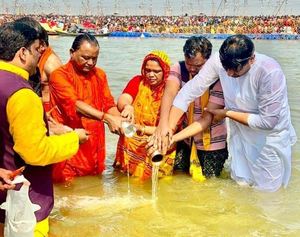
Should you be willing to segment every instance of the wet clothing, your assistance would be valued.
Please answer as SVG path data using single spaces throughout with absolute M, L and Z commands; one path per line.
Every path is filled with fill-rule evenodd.
M 229 121 L 230 131 L 229 152 L 232 156 L 231 169 L 231 177 L 239 183 L 245 183 L 257 189 L 273 192 L 279 189 L 283 183 L 287 188 L 291 173 L 291 146 L 295 143 L 297 139 L 295 131 L 291 123 L 291 118 L 287 95 L 286 78 L 279 64 L 273 59 L 265 55 L 259 54 L 255 52 L 255 59 L 249 71 L 245 74 L 237 78 L 229 77 L 227 73 L 220 62 L 219 53 L 217 52 L 207 61 L 203 68 L 193 79 L 185 85 L 174 100 L 173 105 L 185 111 L 187 110 L 189 103 L 202 94 L 215 81 L 220 78 L 224 94 L 226 108 L 239 112 L 250 113 L 247 126 L 230 119 Z
M 133 104 L 135 115 L 135 123 L 145 126 L 158 126 L 160 109 L 166 78 L 168 77 L 170 68 L 168 63 L 164 62 L 164 57 L 160 57 L 156 55 L 150 54 L 145 57 L 142 67 L 142 75 L 135 76 L 127 85 L 123 92 L 124 93 L 130 94 L 133 99 Z M 148 136 L 135 133 L 132 138 L 121 135 L 118 144 L 114 167 L 138 177 L 143 181 L 152 176 L 152 164 L 151 159 L 147 156 L 145 147 L 147 143 Z M 157 59 L 163 71 L 163 80 L 156 88 L 151 88 L 147 80 L 146 75 L 143 74 L 146 62 L 151 59 Z M 159 168 L 159 176 L 172 174 L 176 150 L 176 146 L 174 146 L 168 150 L 163 162 Z
M 209 127 L 210 137 L 210 142 L 208 150 L 204 149 L 203 142 L 203 135 L 201 132 L 193 137 L 196 145 L 198 155 L 201 154 L 205 154 L 206 151 L 211 151 L 205 156 L 207 160 L 214 150 L 214 156 L 210 157 L 219 157 L 219 162 L 214 162 L 220 164 L 211 167 L 218 168 L 217 170 L 212 170 L 208 167 L 202 166 L 203 172 L 206 177 L 210 177 L 214 175 L 218 176 L 219 173 L 219 168 L 217 167 L 223 167 L 225 161 L 228 157 L 228 152 L 224 152 L 227 148 L 226 140 L 227 138 L 227 132 L 225 119 L 214 124 Z M 177 63 L 172 66 L 168 80 L 176 82 L 182 88 L 189 80 L 189 73 L 186 68 L 184 61 L 182 61 Z M 188 171 L 190 162 L 190 155 L 191 149 L 187 149 L 188 146 L 178 145 L 177 150 L 177 154 L 175 159 L 175 163 L 174 170 Z M 224 106 L 225 105 L 224 100 L 222 87 L 220 81 L 218 81 L 209 88 L 208 101 Z M 194 100 L 194 110 L 193 121 L 196 121 L 200 119 L 202 115 L 202 102 L 201 97 Z M 188 112 L 186 112 L 186 116 L 184 116 L 182 127 L 183 128 L 187 127 L 189 123 Z M 200 157 L 198 156 L 201 164 L 206 165 L 210 162 L 203 162 L 204 156 Z M 190 145 L 190 138 L 183 140 L 188 145 Z M 208 172 L 204 172 L 205 169 Z M 219 156 L 217 155 L 219 151 Z
M 104 122 L 85 117 L 76 112 L 76 101 L 82 101 L 100 111 L 106 112 L 111 108 L 115 106 L 114 99 L 109 89 L 106 74 L 101 68 L 95 68 L 87 74 L 83 74 L 76 72 L 70 60 L 68 63 L 55 70 L 50 77 L 50 91 L 51 107 L 57 106 L 59 108 L 50 114 L 55 120 L 74 129 L 77 128 L 83 128 L 89 132 L 89 137 L 88 141 L 81 145 L 76 155 L 70 159 L 54 165 L 53 177 L 55 182 L 58 182 L 71 180 L 76 176 L 92 175 L 101 174 L 105 168 L 105 159 L 106 155 Z
M 150 158 L 146 156 L 146 151 L 145 147 L 147 144 L 148 135 L 139 136 L 136 132 L 133 137 L 129 137 L 121 136 L 118 143 L 117 152 L 114 166 L 121 169 L 122 171 L 127 172 L 129 166 L 129 173 L 135 176 L 138 176 L 143 181 L 151 177 L 152 173 L 152 164 Z M 132 105 L 134 106 L 135 110 L 135 123 L 140 124 L 146 126 L 157 126 L 158 123 L 161 100 L 154 101 L 151 95 L 152 93 L 150 88 L 145 85 L 140 76 L 135 76 L 132 80 L 137 80 L 141 81 L 139 87 L 139 91 Z M 164 163 L 160 165 L 159 174 L 160 176 L 164 175 L 168 175 L 172 174 L 174 160 L 176 151 L 175 147 L 171 147 L 166 154 Z M 127 93 L 125 89 L 124 93 Z
M 227 145 L 225 148 L 213 151 L 197 150 L 197 154 L 202 168 L 203 175 L 208 178 L 214 176 L 218 177 L 221 173 L 225 162 L 228 157 L 228 152 Z M 189 145 L 185 142 L 181 141 L 177 143 L 177 145 L 176 156 L 174 166 L 174 170 L 178 171 L 189 172 L 190 168 L 190 159 L 191 149 Z

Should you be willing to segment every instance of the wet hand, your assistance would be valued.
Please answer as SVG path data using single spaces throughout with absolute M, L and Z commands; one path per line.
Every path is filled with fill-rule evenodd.
M 214 123 L 218 122 L 218 121 L 222 120 L 227 117 L 226 114 L 228 110 L 229 109 L 218 109 L 204 108 L 204 110 L 214 115 L 213 122 Z
M 126 118 L 126 121 L 129 122 L 133 123 L 134 121 L 134 107 L 132 105 L 128 104 L 126 104 L 122 112 L 121 111 L 121 116 L 124 118 Z
M 168 149 L 169 145 L 169 137 L 167 136 L 163 139 L 162 144 L 164 144 L 159 147 L 158 144 L 160 144 L 156 142 L 155 138 L 153 138 L 153 135 L 149 137 L 147 141 L 147 145 L 145 147 L 147 155 L 151 156 L 154 151 L 157 150 L 161 151 L 162 154 L 165 155 Z
M 78 134 L 79 138 L 79 144 L 81 144 L 85 143 L 88 139 L 89 138 L 88 133 L 85 129 L 75 129 L 74 131 Z
M 146 151 L 146 153 L 147 157 L 151 157 L 154 152 L 154 151 L 158 150 L 157 149 L 155 145 L 154 147 L 153 140 L 150 139 L 150 136 L 147 141 L 148 142 L 145 147 Z
M 124 128 L 122 127 L 122 123 L 127 121 L 127 119 L 122 117 L 115 116 L 107 114 L 106 113 L 106 118 L 107 124 L 109 128 L 110 132 L 111 132 L 118 135 L 124 134 Z
M 167 126 L 169 125 L 163 126 L 164 125 L 159 125 L 156 129 L 152 136 L 150 138 L 152 142 L 159 150 L 163 150 L 167 148 L 168 147 L 168 143 L 169 139 L 168 140 L 169 135 L 172 135 L 172 129 Z

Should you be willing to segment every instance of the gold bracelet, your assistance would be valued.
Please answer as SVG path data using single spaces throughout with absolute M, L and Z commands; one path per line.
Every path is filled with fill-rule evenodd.
M 142 128 L 139 134 L 140 136 L 144 136 L 145 134 L 145 128 L 146 130 L 145 126 L 142 126 Z
M 132 106 L 131 104 L 125 103 L 123 106 L 121 111 L 123 111 L 127 105 Z

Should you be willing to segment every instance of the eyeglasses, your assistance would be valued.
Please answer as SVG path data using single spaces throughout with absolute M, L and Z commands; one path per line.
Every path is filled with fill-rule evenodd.
M 147 69 L 148 68 L 144 69 L 144 73 L 147 75 L 151 73 L 152 72 L 154 72 L 152 73 L 156 75 L 162 72 L 162 70 L 155 70 Z

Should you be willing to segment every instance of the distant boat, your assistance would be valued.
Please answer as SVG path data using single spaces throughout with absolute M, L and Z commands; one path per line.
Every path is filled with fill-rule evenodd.
M 54 28 L 50 28 L 48 24 L 46 23 L 40 23 L 43 28 L 47 31 L 48 35 L 57 35 L 57 31 L 61 31 L 62 29 L 56 27 Z
M 61 36 L 73 36 L 73 37 L 86 33 L 84 32 L 74 33 L 63 31 L 56 31 L 57 34 Z M 98 37 L 102 37 L 109 36 L 110 33 L 97 33 L 87 32 L 88 34 Z

